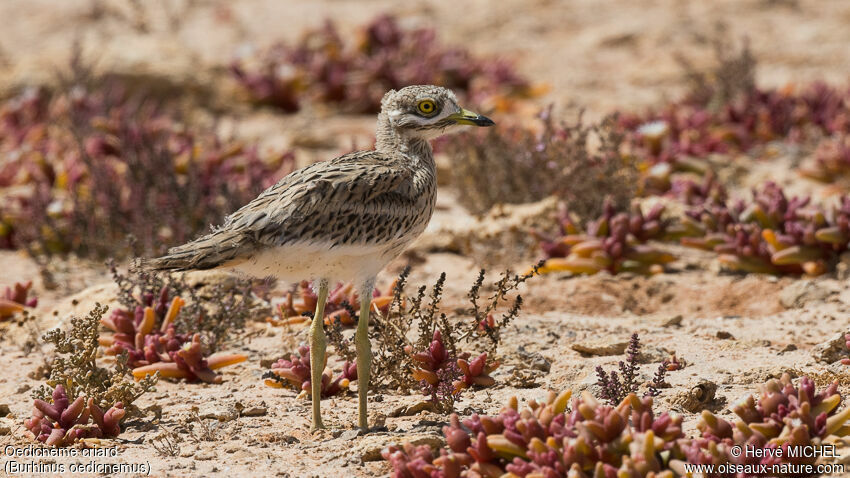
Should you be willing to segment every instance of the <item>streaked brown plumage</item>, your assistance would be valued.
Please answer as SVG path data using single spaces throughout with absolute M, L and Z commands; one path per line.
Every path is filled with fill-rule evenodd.
M 436 169 L 429 140 L 446 132 L 448 128 L 461 124 L 488 126 L 494 124 L 491 120 L 460 108 L 452 91 L 437 86 L 410 86 L 397 91 L 392 90 L 384 96 L 378 120 L 375 150 L 350 153 L 329 161 L 317 163 L 291 173 L 227 218 L 222 225 L 203 237 L 171 249 L 162 257 L 141 261 L 144 267 L 160 270 L 228 268 L 259 277 L 273 276 L 288 282 L 312 279 L 319 285 L 319 302 L 311 331 L 311 360 L 313 364 L 323 363 L 325 346 L 321 320 L 329 281 L 356 281 L 361 292 L 361 317 L 369 317 L 369 299 L 378 272 L 407 247 L 425 228 L 433 212 L 436 196 Z M 356 336 L 360 390 L 360 426 L 366 428 L 366 392 L 369 376 L 370 353 L 365 321 L 360 321 Z M 313 367 L 313 428 L 321 427 L 318 394 L 322 369 Z
M 403 156 L 395 158 L 377 151 L 354 152 L 327 162 L 317 163 L 290 174 L 225 220 L 224 224 L 209 234 L 187 244 L 170 249 L 168 255 L 149 261 L 149 266 L 156 269 L 206 269 L 242 263 L 264 249 L 281 248 L 284 253 L 287 248 L 297 249 L 301 245 L 315 245 L 330 252 L 343 246 L 392 244 L 407 239 L 412 240 L 422 231 L 430 218 L 436 195 L 436 184 L 433 160 L 429 148 L 423 148 L 416 161 Z M 315 277 L 314 271 L 295 271 L 290 281 Z M 290 276 L 283 271 L 269 270 L 267 275 Z M 351 280 L 360 277 L 328 277 L 328 279 Z

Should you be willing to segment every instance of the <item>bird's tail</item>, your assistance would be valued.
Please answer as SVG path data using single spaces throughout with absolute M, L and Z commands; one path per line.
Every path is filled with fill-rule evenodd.
M 180 271 L 194 269 L 211 269 L 217 267 L 246 254 L 252 243 L 249 238 L 239 232 L 227 231 L 217 231 L 180 246 L 174 247 L 168 250 L 167 254 L 157 258 L 137 259 L 134 264 L 136 267 L 147 270 L 171 270 Z

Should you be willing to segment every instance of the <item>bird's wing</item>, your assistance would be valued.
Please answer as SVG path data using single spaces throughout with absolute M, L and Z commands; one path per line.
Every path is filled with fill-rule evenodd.
M 228 218 L 221 229 L 241 233 L 263 245 L 279 245 L 304 241 L 329 241 L 334 235 L 333 227 L 342 220 L 339 216 L 349 214 L 391 214 L 392 210 L 385 207 L 390 200 L 397 203 L 414 200 L 408 196 L 412 174 L 411 170 L 399 162 L 374 151 L 350 153 L 325 163 L 317 163 L 294 173 L 286 177 Z
M 343 243 L 347 239 L 362 239 L 365 234 L 373 234 L 381 217 L 402 214 L 399 206 L 415 199 L 409 196 L 412 172 L 397 161 L 373 151 L 351 153 L 327 162 L 316 163 L 289 174 L 249 203 L 226 218 L 222 226 L 214 228 L 212 232 L 191 242 L 170 249 L 165 256 L 143 261 L 139 264 L 146 268 L 179 270 L 214 268 L 231 261 L 246 257 L 261 248 L 300 242 L 317 242 L 330 245 Z M 360 228 L 352 232 L 347 226 L 353 224 Z

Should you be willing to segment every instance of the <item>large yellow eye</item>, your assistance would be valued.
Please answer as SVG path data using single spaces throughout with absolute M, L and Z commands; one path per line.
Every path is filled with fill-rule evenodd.
M 436 105 L 434 101 L 429 99 L 426 99 L 419 102 L 417 106 L 418 111 L 424 115 L 429 116 L 436 112 Z

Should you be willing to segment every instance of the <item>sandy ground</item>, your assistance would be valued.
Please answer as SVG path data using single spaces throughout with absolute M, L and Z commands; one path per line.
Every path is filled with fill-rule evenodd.
M 435 26 L 446 42 L 464 43 L 477 52 L 513 57 L 521 71 L 551 89 L 538 103 L 587 108 L 596 116 L 618 108 L 640 108 L 677 95 L 684 85 L 675 54 L 683 53 L 700 65 L 711 61 L 710 37 L 717 22 L 726 23 L 734 38 L 746 34 L 759 61 L 759 82 L 767 86 L 821 79 L 843 83 L 850 68 L 850 3 L 841 0 L 653 1 L 505 1 L 469 0 L 458 15 L 457 2 L 323 1 L 310 2 L 265 0 L 147 2 L 145 29 L 126 18 L 131 9 L 126 2 L 7 0 L 0 2 L 0 97 L 28 82 L 49 80 L 51 70 L 65 61 L 72 39 L 80 37 L 101 68 L 222 92 L 219 85 L 228 81 L 222 70 L 232 56 L 249 45 L 262 46 L 275 39 L 294 39 L 304 27 L 318 25 L 326 16 L 337 20 L 346 32 L 384 10 L 400 14 L 405 24 Z M 786 372 L 811 375 L 823 384 L 838 378 L 847 393 L 847 368 L 816 361 L 817 346 L 847 329 L 850 299 L 845 280 L 834 275 L 811 281 L 753 275 L 747 277 L 718 273 L 710 257 L 677 249 L 682 258 L 668 273 L 652 276 L 537 277 L 523 288 L 527 308 L 506 333 L 500 352 L 505 364 L 495 372 L 496 387 L 467 393 L 457 407 L 461 413 L 496 413 L 510 395 L 541 398 L 547 390 L 582 390 L 593 384 L 596 365 L 613 366 L 622 355 L 584 356 L 572 348 L 577 344 L 594 347 L 625 342 L 631 333 L 639 331 L 647 352 L 646 379 L 671 352 L 686 360 L 687 367 L 670 375 L 658 405 L 679 411 L 693 424 L 691 389 L 707 380 L 716 385 L 716 400 L 703 406 L 730 416 L 728 407 L 768 378 Z M 384 426 L 363 437 L 356 432 L 356 399 L 352 393 L 323 401 L 328 432 L 309 433 L 309 402 L 295 399 L 295 393 L 263 386 L 261 361 L 278 358 L 306 337 L 306 330 L 284 331 L 257 321 L 229 349 L 247 354 L 250 360 L 226 369 L 222 386 L 160 382 L 157 392 L 141 398 L 139 406 L 162 406 L 162 417 L 130 421 L 116 444 L 118 457 L 76 460 L 83 463 L 147 463 L 151 476 L 381 476 L 390 471 L 378 454 L 384 446 L 409 440 L 437 444 L 445 417 L 426 411 L 407 416 L 391 416 L 422 397 L 384 393 L 370 398 L 370 421 Z M 51 265 L 60 288 L 46 291 L 36 266 L 20 253 L 0 252 L 0 287 L 33 278 L 41 304 L 36 311 L 40 330 L 67 323 L 69 314 L 84 314 L 95 300 L 112 301 L 115 294 L 103 265 L 61 261 Z M 327 118 L 316 132 L 317 110 L 284 117 L 268 112 L 235 109 L 227 113 L 238 133 L 276 147 L 289 146 L 308 133 L 326 146 L 297 153 L 306 161 L 327 158 L 334 150 L 350 148 L 350 139 L 368 145 L 372 118 Z M 44 361 L 39 349 L 23 352 L 30 330 L 0 323 L 0 405 L 9 405 L 11 415 L 0 419 L 0 447 L 33 444 L 21 423 L 30 413 L 30 391 L 40 383 L 26 375 Z M 478 266 L 470 257 L 419 250 L 411 279 L 412 284 L 431 284 L 443 270 L 448 274 L 445 307 L 462 307 Z M 441 236 L 463 226 L 450 205 L 437 212 L 429 234 Z M 155 451 L 150 441 L 160 433 L 177 430 L 173 457 Z M 530 368 L 527 353 L 537 354 L 551 365 L 548 372 Z M 531 374 L 535 385 L 521 389 L 510 377 L 515 373 Z M 408 262 L 409 255 L 396 261 L 381 278 L 387 282 Z M 758 176 L 769 179 L 779 172 L 760 166 Z M 239 409 L 254 408 L 258 416 L 239 416 Z M 196 406 L 200 420 L 188 419 Z M 527 263 L 501 265 L 525 269 Z
M 845 366 L 820 364 L 815 358 L 816 346 L 845 328 L 850 299 L 843 282 L 831 277 L 808 282 L 760 276 L 731 276 L 687 269 L 683 262 L 680 271 L 651 277 L 544 277 L 533 280 L 523 292 L 528 306 L 522 315 L 507 331 L 499 352 L 505 364 L 493 374 L 498 384 L 490 389 L 468 392 L 457 406 L 459 413 L 496 413 L 508 397 L 541 398 L 547 390 L 573 389 L 575 393 L 593 385 L 596 365 L 613 367 L 622 355 L 586 356 L 572 349 L 577 344 L 592 348 L 624 343 L 634 331 L 642 337 L 647 363 L 641 367 L 645 381 L 663 359 L 675 352 L 687 366 L 668 375 L 670 386 L 658 399 L 658 406 L 684 414 L 693 432 L 692 389 L 708 381 L 716 386 L 716 399 L 701 406 L 730 416 L 728 409 L 766 379 L 786 373 L 811 375 L 821 384 L 850 378 Z M 162 415 L 128 422 L 119 440 L 108 442 L 120 450 L 116 458 L 76 459 L 80 463 L 149 463 L 153 476 L 217 476 L 254 474 L 258 476 L 378 476 L 389 472 L 384 462 L 376 461 L 383 446 L 408 440 L 437 444 L 445 417 L 426 411 L 407 416 L 393 416 L 422 398 L 383 392 L 370 398 L 370 422 L 385 425 L 362 437 L 356 431 L 356 399 L 353 392 L 323 401 L 327 432 L 309 433 L 309 401 L 295 399 L 295 392 L 263 386 L 261 360 L 276 359 L 294 343 L 306 340 L 306 329 L 286 331 L 257 322 L 248 327 L 247 336 L 227 349 L 247 354 L 248 361 L 226 369 L 222 386 L 160 382 L 157 392 L 140 398 L 139 407 L 162 406 Z M 29 332 L 6 324 L 0 350 L 7 364 L 0 373 L 0 402 L 10 405 L 11 415 L 0 420 L 12 433 L 0 439 L 0 444 L 22 447 L 32 443 L 20 423 L 30 411 L 29 392 L 41 383 L 24 375 L 41 364 L 44 358 L 38 349 L 26 355 L 21 347 Z M 411 284 L 431 283 L 438 271 L 450 271 L 444 304 L 448 310 L 465 305 L 464 292 L 472 280 L 470 261 L 450 254 L 432 254 L 414 270 Z M 115 292 L 106 282 L 73 296 L 43 303 L 38 310 L 42 330 L 63 319 L 52 317 L 51 310 L 85 312 L 95 300 L 108 300 Z M 153 438 L 165 431 L 176 431 L 174 456 L 164 456 L 152 447 Z M 547 373 L 534 368 L 528 358 L 529 353 L 551 366 Z M 0 268 L 19 261 L 13 253 L 0 254 Z M 510 377 L 519 372 L 532 377 L 532 384 L 520 384 Z M 256 408 L 262 416 L 238 416 L 239 409 Z M 191 420 L 193 406 L 198 408 L 199 420 Z

